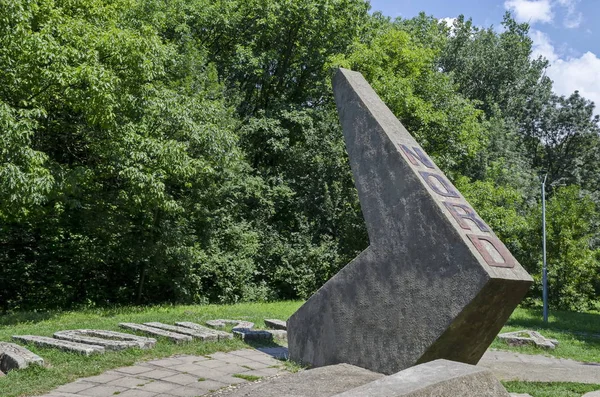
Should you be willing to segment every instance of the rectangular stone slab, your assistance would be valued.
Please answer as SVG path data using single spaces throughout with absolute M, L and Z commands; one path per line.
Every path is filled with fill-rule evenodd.
M 104 347 L 96 345 L 85 344 L 61 340 L 41 336 L 25 335 L 21 335 L 17 336 L 12 336 L 13 339 L 26 343 L 32 343 L 40 347 L 46 347 L 55 348 L 63 351 L 72 352 L 88 356 L 95 354 L 103 354 L 105 351 Z
M 223 391 L 223 397 L 331 397 L 339 393 L 374 381 L 383 377 L 383 375 L 357 367 L 345 364 L 329 366 L 288 374 L 259 382 L 237 385 L 237 388 L 230 391 Z
M 218 340 L 218 335 L 214 332 L 210 333 L 181 326 L 176 326 L 165 324 L 158 322 L 149 322 L 143 324 L 148 326 L 178 333 L 190 336 L 195 339 L 199 339 L 205 341 L 214 341 Z
M 144 333 L 149 335 L 158 336 L 164 337 L 176 343 L 188 342 L 192 340 L 191 336 L 168 331 L 144 325 L 133 323 L 120 323 L 119 326 L 123 328 Z
M 344 362 L 386 374 L 392 374 L 417 364 L 441 358 L 473 364 L 477 363 L 531 285 L 532 279 L 493 232 L 380 99 L 360 73 L 339 69 L 334 78 L 333 89 L 350 162 L 371 244 L 323 286 L 287 321 L 290 359 L 316 367 Z
M 275 319 L 265 319 L 264 322 L 267 328 L 274 329 L 283 330 L 287 330 L 287 325 L 286 321 Z
M 282 330 L 254 330 L 239 328 L 241 329 L 233 329 L 233 335 L 245 341 L 260 340 L 271 340 L 276 339 L 283 340 L 287 339 L 287 332 Z
M 197 332 L 203 333 L 207 335 L 216 335 L 219 340 L 225 340 L 234 338 L 232 334 L 224 331 L 216 330 L 209 328 L 193 322 L 176 322 L 175 324 L 178 326 L 188 328 L 193 330 Z
M 388 397 L 479 397 L 509 397 L 508 393 L 499 381 L 488 370 L 471 365 L 443 360 L 437 360 L 410 368 L 393 375 L 385 377 L 359 387 L 336 395 L 336 397 L 363 397 L 367 396 Z
M 123 341 L 131 341 L 136 342 L 140 349 L 150 349 L 154 347 L 157 341 L 153 338 L 147 337 L 143 337 L 135 335 L 113 331 L 102 330 L 84 329 L 76 330 L 81 333 L 89 336 L 112 340 Z
M 73 342 L 103 346 L 106 350 L 117 351 L 132 348 L 138 348 L 145 349 L 152 348 L 156 342 L 156 339 L 134 336 L 134 335 L 115 332 L 95 330 L 70 330 L 66 331 L 59 331 L 54 334 L 54 338 Z
M 27 368 L 30 365 L 37 365 L 44 366 L 44 359 L 25 348 L 16 344 L 5 342 L 0 342 L 0 372 L 6 373 L 11 370 Z

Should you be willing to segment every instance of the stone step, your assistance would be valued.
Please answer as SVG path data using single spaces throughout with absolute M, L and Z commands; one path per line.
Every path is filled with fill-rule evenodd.
M 0 342 L 0 372 L 5 373 L 12 370 L 26 368 L 30 365 L 37 365 L 44 366 L 44 359 L 25 348 L 16 344 L 5 342 Z
M 118 325 L 122 328 L 140 332 L 151 335 L 164 337 L 176 343 L 188 342 L 192 340 L 191 336 L 173 332 L 160 329 L 140 324 L 132 323 L 121 323 Z
M 233 335 L 230 333 L 205 327 L 199 324 L 191 322 L 176 322 L 175 324 L 178 326 L 191 329 L 199 332 L 208 334 L 212 333 L 217 335 L 218 340 L 223 340 L 232 339 Z
M 99 330 L 91 330 L 81 329 L 75 330 L 59 331 L 54 334 L 54 338 L 73 342 L 103 346 L 106 350 L 117 351 L 132 348 L 150 349 L 156 344 L 156 339 L 136 336 L 134 335 L 116 332 Z
M 267 328 L 281 330 L 287 330 L 287 322 L 282 320 L 276 319 L 265 319 L 264 322 Z
M 254 327 L 254 323 L 246 321 L 240 320 L 220 319 L 215 320 L 210 320 L 206 321 L 206 324 L 214 328 L 223 328 L 228 325 L 233 325 L 233 329 L 241 329 L 239 328 L 247 329 L 251 329 Z
M 25 335 L 12 336 L 13 339 L 26 343 L 32 343 L 37 346 L 42 347 L 47 347 L 56 348 L 63 351 L 74 352 L 88 356 L 94 354 L 102 354 L 106 351 L 104 347 L 97 345 L 79 343 L 55 339 L 41 336 Z

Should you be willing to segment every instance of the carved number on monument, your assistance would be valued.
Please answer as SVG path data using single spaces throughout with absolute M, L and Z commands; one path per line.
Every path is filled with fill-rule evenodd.
M 432 171 L 419 171 L 420 175 L 428 186 L 438 195 L 445 198 L 452 198 L 461 199 L 460 203 L 442 201 L 446 210 L 456 221 L 462 229 L 472 230 L 470 225 L 466 220 L 473 222 L 482 232 L 492 232 L 489 228 L 466 201 L 464 201 L 454 187 L 446 180 L 444 176 Z M 515 260 L 501 241 L 494 236 L 487 236 L 468 234 L 467 236 L 475 248 L 481 255 L 485 261 L 489 266 L 511 268 L 515 267 Z M 435 171 L 435 167 L 433 163 L 423 151 L 417 147 L 410 148 L 406 145 L 400 143 L 401 151 L 408 161 L 416 167 L 425 167 L 431 170 Z

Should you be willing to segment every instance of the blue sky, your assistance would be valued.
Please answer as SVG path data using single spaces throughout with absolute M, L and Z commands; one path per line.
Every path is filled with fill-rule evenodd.
M 393 18 L 397 17 L 410 18 L 422 11 L 439 19 L 456 17 L 461 14 L 472 18 L 474 24 L 485 27 L 492 25 L 499 26 L 505 12 L 509 10 L 518 21 L 527 22 L 531 25 L 530 35 L 534 42 L 534 56 L 543 55 L 552 63 L 547 73 L 554 81 L 554 87 L 557 94 L 566 95 L 578 89 L 583 96 L 594 101 L 600 108 L 600 31 L 597 20 L 600 15 L 600 0 L 371 0 L 372 11 L 380 11 L 384 14 Z

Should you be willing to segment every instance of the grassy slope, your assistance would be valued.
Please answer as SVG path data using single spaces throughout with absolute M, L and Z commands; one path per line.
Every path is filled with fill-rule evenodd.
M 0 316 L 0 341 L 10 341 L 12 334 L 30 334 L 50 336 L 58 330 L 86 328 L 118 330 L 118 322 L 137 322 L 158 321 L 172 324 L 177 321 L 190 321 L 202 323 L 206 320 L 220 318 L 241 319 L 255 322 L 259 328 L 263 326 L 262 319 L 269 318 L 286 319 L 300 306 L 301 302 L 279 302 L 231 305 L 133 307 L 116 309 L 106 309 L 50 313 L 20 313 L 13 315 Z M 196 354 L 201 355 L 247 347 L 244 343 L 238 340 L 215 343 L 195 342 L 179 345 L 161 339 L 154 349 L 145 351 L 136 350 L 86 357 L 54 350 L 29 347 L 51 365 L 47 368 L 32 368 L 22 371 L 15 371 L 0 379 L 0 397 L 30 396 L 46 392 L 57 386 L 79 378 L 99 374 L 106 370 L 132 364 L 138 361 L 169 356 L 175 354 Z M 562 343 L 555 351 L 546 351 L 531 347 L 513 348 L 497 341 L 492 344 L 493 348 L 523 352 L 529 354 L 543 354 L 592 362 L 600 362 L 600 337 L 584 336 L 577 333 L 583 332 L 589 334 L 600 333 L 600 315 L 563 312 L 553 312 L 547 327 L 540 320 L 541 314 L 537 310 L 517 309 L 502 332 L 525 329 L 540 330 L 545 336 L 557 339 Z M 535 397 L 579 396 L 588 391 L 600 389 L 600 385 L 586 385 L 567 383 L 557 383 L 505 382 L 506 387 L 512 392 L 528 393 Z
M 32 334 L 50 337 L 56 331 L 82 328 L 112 330 L 127 332 L 118 328 L 118 322 L 134 322 L 138 323 L 157 321 L 172 324 L 178 321 L 189 321 L 201 323 L 209 319 L 241 319 L 255 322 L 257 327 L 263 327 L 263 319 L 268 318 L 286 319 L 300 306 L 301 302 L 280 302 L 276 303 L 264 303 L 229 305 L 185 306 L 165 306 L 138 308 L 126 308 L 110 310 L 91 310 L 57 313 L 23 313 L 14 315 L 0 316 L 0 341 L 10 341 L 12 335 Z M 0 396 L 5 397 L 30 396 L 44 393 L 58 386 L 82 377 L 97 375 L 109 369 L 130 365 L 137 361 L 170 356 L 174 354 L 191 354 L 204 355 L 219 351 L 225 351 L 248 347 L 245 343 L 238 340 L 216 343 L 194 342 L 177 345 L 168 341 L 160 339 L 155 348 L 151 350 L 132 349 L 122 352 L 108 352 L 103 355 L 87 357 L 50 349 L 45 349 L 29 346 L 31 350 L 44 358 L 49 365 L 48 369 L 32 367 L 22 371 L 12 371 L 5 377 L 0 377 Z

